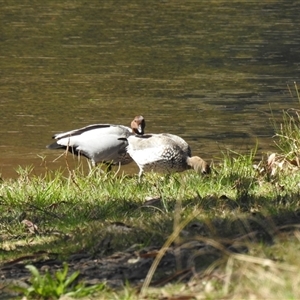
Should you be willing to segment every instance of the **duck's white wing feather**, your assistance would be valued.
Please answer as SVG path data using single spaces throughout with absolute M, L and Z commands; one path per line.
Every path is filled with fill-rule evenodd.
M 102 124 L 94 124 L 88 126 L 73 130 L 67 132 L 59 133 L 54 135 L 53 138 L 57 140 L 65 138 L 72 136 L 79 135 L 87 134 L 88 133 L 93 132 L 93 134 L 101 134 L 102 131 L 104 135 L 110 132 L 113 133 L 129 133 L 132 131 L 129 127 L 120 125 Z
M 85 130 L 78 134 L 78 131 L 69 131 L 72 132 L 76 132 L 76 134 L 63 134 L 61 138 L 58 139 L 56 143 L 62 146 L 75 148 L 78 152 L 82 154 L 96 162 L 104 161 L 119 160 L 119 155 L 126 152 L 127 141 L 118 139 L 121 137 L 128 137 L 131 133 L 129 128 L 125 126 L 115 126 L 111 125 L 108 127 L 101 127 L 93 128 L 91 127 L 87 130 Z

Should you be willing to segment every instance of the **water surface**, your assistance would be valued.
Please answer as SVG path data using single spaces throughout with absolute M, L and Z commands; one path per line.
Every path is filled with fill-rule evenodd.
M 4 178 L 16 176 L 16 166 L 33 165 L 36 175 L 45 171 L 40 156 L 45 157 L 47 168 L 54 169 L 65 166 L 64 158 L 51 162 L 62 153 L 45 149 L 53 134 L 95 123 L 111 123 L 128 125 L 135 114 L 142 114 L 147 119 L 147 132 L 168 132 L 180 135 L 189 142 L 194 153 L 208 160 L 217 159 L 226 148 L 241 152 L 254 147 L 257 139 L 259 143 L 259 154 L 273 150 L 272 136 L 274 132 L 270 119 L 272 108 L 274 119 L 280 121 L 283 109 L 298 106 L 294 86 L 299 77 L 300 47 L 298 1 L 161 1 L 69 1 L 2 1 L 0 13 L 1 26 L 0 45 L 1 78 L 0 93 L 0 147 L 1 151 L 0 170 Z M 130 165 L 124 169 L 131 171 Z

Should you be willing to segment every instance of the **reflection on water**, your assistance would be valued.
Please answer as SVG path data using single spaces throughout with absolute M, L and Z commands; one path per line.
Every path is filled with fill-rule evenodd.
M 0 17 L 3 24 L 0 41 L 1 70 L 0 101 L 0 146 L 1 150 L 0 171 L 4 177 L 16 176 L 14 170 L 18 165 L 34 164 L 36 173 L 43 172 L 44 168 L 38 155 L 46 156 L 47 166 L 54 169 L 64 165 L 64 161 L 52 162 L 60 153 L 46 150 L 45 145 L 49 144 L 54 133 L 96 123 L 112 123 L 128 125 L 134 115 L 141 114 L 147 119 L 147 132 L 168 132 L 180 135 L 189 142 L 194 153 L 208 160 L 218 157 L 225 148 L 241 151 L 254 147 L 257 138 L 260 152 L 272 149 L 273 128 L 269 120 L 272 110 L 275 118 L 279 120 L 283 109 L 298 105 L 296 99 L 290 95 L 287 84 L 294 90 L 293 82 L 298 80 L 300 47 L 298 1 L 178 1 L 108 1 L 104 3 L 95 1 L 39 1 L 1 1 Z

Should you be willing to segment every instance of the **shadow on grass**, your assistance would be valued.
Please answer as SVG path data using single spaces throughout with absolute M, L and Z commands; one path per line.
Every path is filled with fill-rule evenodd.
M 165 202 L 159 199 L 146 205 L 134 203 L 130 200 L 116 199 L 104 207 L 99 202 L 89 203 L 56 203 L 61 206 L 59 211 L 38 207 L 32 203 L 24 213 L 32 225 L 19 223 L 25 216 L 17 216 L 12 212 L 1 217 L 0 223 L 4 226 L 10 226 L 15 222 L 14 232 L 9 232 L 1 236 L 4 245 L 0 251 L 4 262 L 0 270 L 4 285 L 12 281 L 27 284 L 30 276 L 25 266 L 33 263 L 42 273 L 46 270 L 54 271 L 61 268 L 64 261 L 68 263 L 70 272 L 80 271 L 80 279 L 90 284 L 105 282 L 112 287 L 122 287 L 126 282 L 137 286 L 144 280 L 153 261 L 162 245 L 173 231 L 174 218 L 183 219 L 189 214 L 196 211 L 196 217 L 183 229 L 178 237 L 166 252 L 157 268 L 152 281 L 152 285 L 163 285 L 169 282 L 187 280 L 195 276 L 204 276 L 225 265 L 230 253 L 248 253 L 255 245 L 263 244 L 268 248 L 279 237 L 288 236 L 300 227 L 300 210 L 292 210 L 299 198 L 299 193 L 291 194 L 284 198 L 271 200 L 261 197 L 257 198 L 248 193 L 240 193 L 237 200 L 230 199 L 224 195 L 220 197 L 209 196 L 204 198 L 198 197 L 183 201 L 179 207 L 177 201 L 169 199 Z M 280 209 L 274 209 L 278 204 L 281 200 Z

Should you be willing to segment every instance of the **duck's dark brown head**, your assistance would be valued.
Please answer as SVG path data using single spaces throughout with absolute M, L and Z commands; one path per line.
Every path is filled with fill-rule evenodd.
M 131 127 L 133 132 L 138 135 L 143 135 L 144 133 L 145 125 L 146 125 L 144 117 L 140 115 L 141 116 L 136 116 L 131 123 Z

